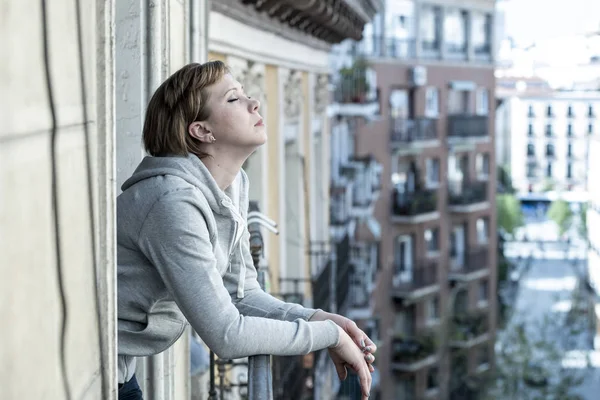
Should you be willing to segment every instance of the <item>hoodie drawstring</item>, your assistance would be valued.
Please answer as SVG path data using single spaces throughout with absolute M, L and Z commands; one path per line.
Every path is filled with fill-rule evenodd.
M 221 203 L 225 207 L 230 210 L 234 218 L 235 229 L 234 232 L 233 245 L 230 251 L 234 252 L 237 242 L 240 255 L 241 264 L 238 277 L 237 296 L 240 299 L 244 297 L 244 293 L 246 269 L 245 259 L 243 253 L 243 245 L 241 239 L 243 235 L 245 222 L 243 218 L 232 206 L 231 202 L 227 199 L 223 199 Z M 230 259 L 229 270 L 231 273 L 231 254 Z

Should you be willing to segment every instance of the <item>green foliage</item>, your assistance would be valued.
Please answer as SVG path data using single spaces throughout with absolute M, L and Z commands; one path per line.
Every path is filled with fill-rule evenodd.
M 581 205 L 579 211 L 579 219 L 578 232 L 581 238 L 587 241 L 588 236 L 587 221 L 587 215 L 588 205 L 589 204 L 585 203 Z
M 355 102 L 363 102 L 366 95 L 370 88 L 367 78 L 367 73 L 368 63 L 363 59 L 360 58 L 355 61 L 351 67 L 342 68 L 340 71 L 341 80 L 340 84 L 344 101 Z
M 569 203 L 561 199 L 560 199 L 553 202 L 548 210 L 547 214 L 548 218 L 555 222 L 559 230 L 559 235 L 563 235 L 569 228 L 572 222 L 573 218 L 573 213 L 569 205 Z
M 556 339 L 557 330 L 562 331 L 567 336 L 576 336 L 576 324 L 561 323 L 556 317 L 548 314 L 541 320 L 533 320 L 525 314 L 521 319 L 513 322 L 499 336 L 499 340 L 502 344 L 496 354 L 496 368 L 493 374 L 489 379 L 483 399 L 509 399 L 532 400 L 542 399 L 554 400 L 575 399 L 579 398 L 574 392 L 583 382 L 583 371 L 576 369 L 566 369 L 561 366 L 565 351 Z
M 514 235 L 517 228 L 523 225 L 523 216 L 519 200 L 513 194 L 498 194 L 496 202 L 498 226 L 502 231 L 505 234 L 512 236 Z
M 509 166 L 505 165 L 497 165 L 497 179 L 502 193 L 514 194 L 515 190 L 512 184 L 512 180 Z
M 542 192 L 546 192 L 553 191 L 555 187 L 555 186 L 554 182 L 550 179 L 546 179 L 544 182 L 544 183 L 541 190 Z

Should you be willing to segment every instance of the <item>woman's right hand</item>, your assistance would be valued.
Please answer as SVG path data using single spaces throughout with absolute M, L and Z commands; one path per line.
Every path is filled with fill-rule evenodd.
M 347 371 L 346 367 L 350 367 L 358 375 L 363 396 L 363 400 L 369 399 L 372 379 L 368 364 L 365 359 L 365 355 L 351 338 L 342 328 L 338 327 L 340 338 L 338 345 L 328 349 L 330 357 L 334 363 L 338 375 L 341 380 L 345 380 L 347 376 Z

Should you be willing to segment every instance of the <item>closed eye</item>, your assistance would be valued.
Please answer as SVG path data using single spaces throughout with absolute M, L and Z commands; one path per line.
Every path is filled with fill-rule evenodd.
M 240 100 L 236 98 L 234 99 L 232 99 L 228 100 L 228 103 L 230 103 Z

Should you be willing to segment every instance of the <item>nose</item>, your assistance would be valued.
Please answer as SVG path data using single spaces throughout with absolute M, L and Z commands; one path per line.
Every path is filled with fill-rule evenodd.
M 259 100 L 254 98 L 252 98 L 251 100 L 250 98 L 249 108 L 251 112 L 257 112 L 259 109 L 261 104 Z

